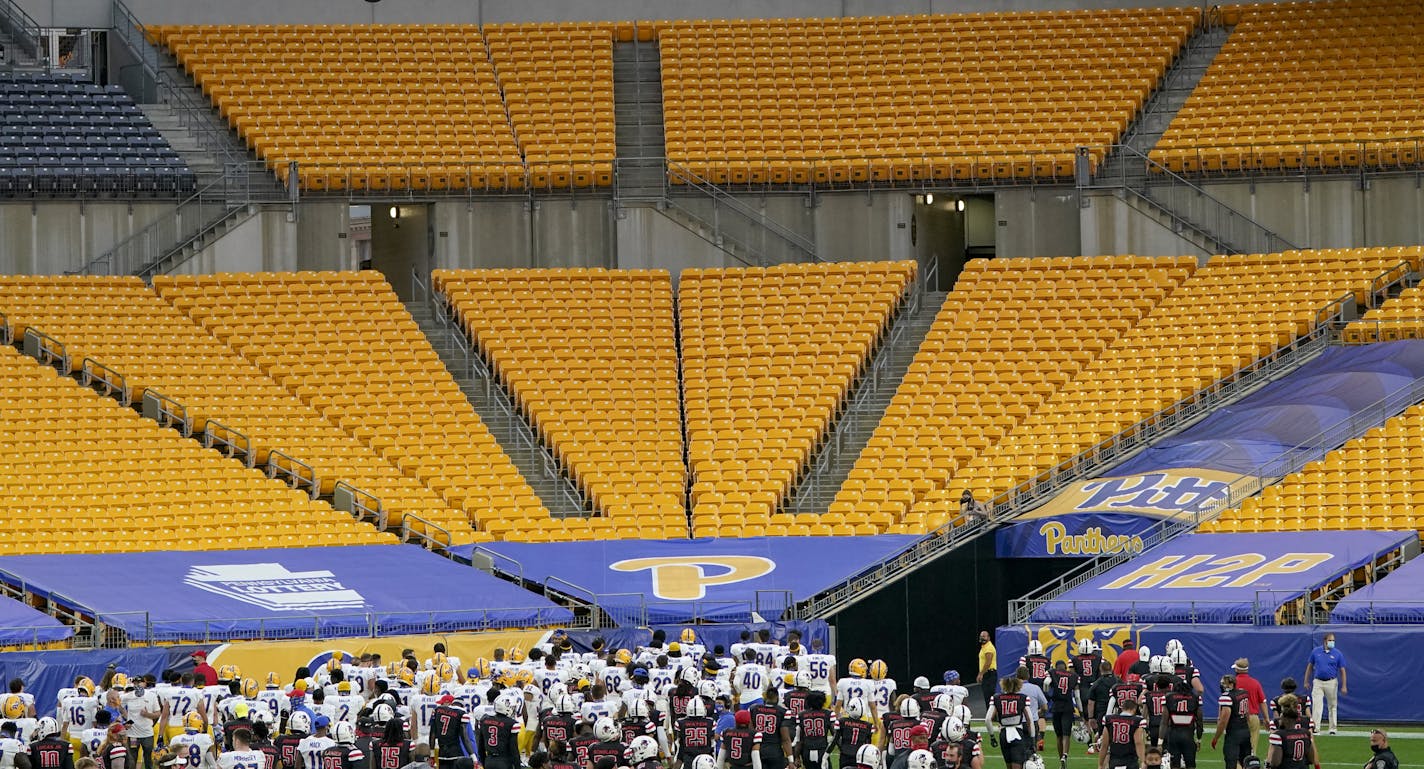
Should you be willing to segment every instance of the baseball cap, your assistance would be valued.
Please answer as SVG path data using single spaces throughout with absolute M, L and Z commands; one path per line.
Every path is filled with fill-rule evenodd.
M 929 729 L 922 724 L 918 724 L 912 728 L 910 732 L 910 737 L 913 738 L 919 737 L 928 739 L 929 735 Z
M 160 754 L 157 762 L 159 766 L 175 766 L 188 763 L 188 757 L 176 750 L 172 752 Z
M 190 655 L 191 658 L 199 658 L 206 659 L 207 655 L 207 652 L 203 650 L 194 650 Z
M 109 731 L 110 735 L 115 735 L 123 733 L 125 730 L 125 725 L 122 723 L 115 723 L 110 726 Z
M 912 686 L 916 688 L 929 688 L 930 684 L 926 676 L 918 676 L 913 681 Z
M 1246 657 L 1236 659 L 1234 666 L 1235 670 L 1240 671 L 1247 671 L 1249 668 L 1249 661 Z
M 737 726 L 748 726 L 751 722 L 751 715 L 748 711 L 743 710 L 735 712 L 734 721 Z
M 448 694 L 446 694 L 439 698 L 438 703 L 440 705 L 447 705 L 453 703 L 455 700 L 455 696 Z
M 313 721 L 313 729 L 317 730 L 329 727 L 330 723 L 330 718 L 325 715 L 318 715 Z
M 960 680 L 960 675 L 958 671 L 952 669 L 944 672 L 943 679 L 945 683 L 952 683 Z
M 634 670 L 633 674 L 636 678 L 636 676 L 648 676 L 648 672 L 646 668 L 639 667 Z

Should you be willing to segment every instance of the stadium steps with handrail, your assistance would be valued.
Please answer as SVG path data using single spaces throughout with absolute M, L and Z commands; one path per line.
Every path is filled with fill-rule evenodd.
M 613 74 L 616 158 L 660 158 L 666 155 L 663 113 L 660 53 L 657 41 L 633 41 L 613 42 Z M 627 168 L 619 183 L 625 195 L 632 197 L 643 196 L 660 197 L 664 181 L 657 168 L 651 165 L 634 165 Z
M 404 304 L 492 435 L 510 458 L 553 517 L 582 517 L 590 514 L 591 506 L 548 449 L 542 445 L 501 384 L 493 378 L 466 336 L 451 320 L 435 296 L 429 292 L 425 281 L 417 275 L 413 277 L 418 299 Z
M 1184 429 L 1217 409 L 1233 403 L 1268 382 L 1295 370 L 1324 351 L 1334 322 L 1353 319 L 1355 311 L 1354 295 L 1348 292 L 1319 310 L 1313 330 L 1287 345 L 1163 409 L 1090 448 L 989 501 L 988 520 L 942 526 L 909 547 L 886 558 L 837 585 L 799 604 L 797 616 L 829 617 L 869 597 L 930 562 L 1042 505 L 1070 484 L 1083 480 L 1126 460 L 1158 440 Z
M 897 318 L 887 338 L 861 376 L 850 396 L 851 404 L 833 426 L 809 464 L 810 470 L 791 493 L 785 511 L 797 514 L 817 514 L 825 512 L 883 417 L 904 377 L 948 296 L 948 292 L 925 290 L 927 286 L 936 286 L 935 271 L 932 264 L 928 270 L 923 269 L 910 302 Z

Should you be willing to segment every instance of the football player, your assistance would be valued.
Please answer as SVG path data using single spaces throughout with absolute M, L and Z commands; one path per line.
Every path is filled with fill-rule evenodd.
M 331 721 L 327 715 L 318 715 L 312 721 L 312 732 L 300 742 L 297 748 L 297 759 L 299 763 L 299 769 L 323 769 L 322 757 L 327 749 L 335 746 L 337 742 L 329 736 Z M 314 691 L 314 696 L 320 689 Z
M 1029 667 L 1029 680 L 1042 688 L 1047 679 L 1051 665 L 1049 658 L 1043 652 L 1042 643 L 1036 639 L 1028 640 L 1026 656 L 1020 658 L 1019 665 Z
M 206 732 L 204 718 L 196 711 L 188 713 L 184 718 L 184 731 L 173 738 L 169 744 L 170 753 L 184 757 L 188 769 L 210 769 L 216 765 L 217 755 L 216 745 L 212 737 Z
M 354 693 L 352 683 L 344 680 L 337 684 L 337 694 L 332 703 L 335 715 L 333 720 L 345 722 L 354 726 L 358 719 L 359 714 L 365 704 L 364 698 L 360 694 Z
M 837 662 L 835 656 L 824 651 L 824 642 L 818 638 L 811 641 L 811 652 L 806 655 L 803 669 L 810 674 L 810 688 L 814 691 L 819 691 L 825 694 L 829 704 L 837 690 L 835 677 L 837 668 Z
M 163 731 L 166 742 L 170 742 L 175 737 L 185 731 L 187 716 L 191 713 L 198 713 L 201 718 L 206 719 L 202 690 L 195 686 L 195 678 L 191 672 L 182 675 L 177 684 L 169 689 L 167 698 L 168 710 L 168 718 Z
M 1076 673 L 1067 669 L 1066 663 L 1060 659 L 1054 665 L 1046 681 L 1047 687 L 1046 693 L 1060 757 L 1060 769 L 1067 769 L 1069 748 L 1072 740 L 1072 729 L 1076 713 L 1082 709 L 1079 694 L 1080 690 Z
M 708 709 L 704 700 L 699 696 L 691 699 L 687 704 L 685 716 L 676 723 L 675 730 L 676 755 L 684 769 L 695 769 L 696 759 L 700 756 L 713 756 L 715 751 L 715 721 L 708 716 Z
M 806 705 L 795 717 L 795 735 L 794 746 L 795 754 L 798 758 L 798 766 L 804 769 L 829 769 L 830 740 L 839 731 L 839 722 L 835 714 L 826 708 L 826 693 L 812 690 L 807 698 Z
M 807 671 L 799 671 L 792 675 L 793 686 L 782 697 L 787 714 L 794 722 L 798 715 L 809 708 L 811 677 Z
M 472 755 L 476 749 L 472 718 L 469 713 L 462 709 L 452 695 L 446 694 L 441 696 L 431 718 L 428 728 L 430 745 L 441 767 L 452 768 L 459 759 Z
M 473 747 L 476 761 L 482 764 L 485 769 L 516 769 L 520 764 L 518 737 L 523 728 L 523 721 L 516 717 L 517 698 L 498 696 L 493 703 L 494 712 L 479 719 L 476 723 L 476 737 Z
M 931 687 L 931 692 L 938 694 L 944 694 L 950 697 L 954 705 L 962 704 L 968 698 L 968 689 L 962 685 L 959 672 L 953 669 L 944 671 L 942 678 L 943 684 Z
M 412 739 L 417 743 L 428 743 L 430 720 L 442 697 L 439 693 L 439 681 L 433 676 L 425 679 L 422 683 L 420 693 L 414 695 L 408 700 L 411 714 L 410 723 Z
M 371 769 L 401 769 L 410 763 L 413 744 L 409 739 L 403 723 L 391 714 L 382 714 L 391 716 L 383 723 L 381 736 L 371 744 Z
M 763 701 L 764 691 L 770 683 L 769 673 L 766 667 L 758 661 L 756 648 L 747 648 L 743 654 L 743 661 L 733 673 L 733 686 L 738 698 L 739 709 L 746 709 Z
M 95 715 L 99 709 L 99 702 L 92 694 L 92 682 L 87 678 L 80 678 L 73 690 L 74 694 L 64 699 L 58 711 L 64 731 L 75 754 L 80 751 L 84 732 L 93 725 Z
M 575 716 L 577 708 L 573 697 L 566 693 L 559 696 L 554 702 L 552 708 L 541 715 L 537 743 L 542 745 L 549 751 L 555 743 L 567 743 L 575 737 L 577 722 Z
M 266 711 L 271 717 L 273 723 L 284 723 L 291 714 L 291 698 L 281 689 L 281 680 L 275 672 L 269 672 L 266 677 L 264 689 L 256 694 L 257 709 Z
M 853 699 L 861 699 L 868 707 L 871 703 L 871 683 L 866 677 L 868 673 L 868 665 L 863 659 L 857 658 L 851 660 L 848 664 L 848 675 L 837 682 L 837 701 L 842 709 Z M 853 760 L 854 752 L 848 754 L 848 760 Z M 874 717 L 874 712 L 864 714 Z
M 751 728 L 751 714 L 746 710 L 738 710 L 735 714 L 733 728 L 726 730 L 719 739 L 718 764 L 720 769 L 731 767 L 738 769 L 749 767 L 753 769 L 762 769 L 762 734 Z M 745 653 L 752 655 L 751 659 L 755 660 L 755 652 L 749 648 Z
M 1104 717 L 1102 734 L 1099 740 L 1099 755 L 1098 760 L 1100 769 L 1123 767 L 1127 769 L 1139 769 L 1145 761 L 1146 739 L 1146 722 L 1138 713 L 1138 702 L 1126 699 L 1122 704 L 1122 712 Z
M 1196 765 L 1196 754 L 1204 729 L 1200 712 L 1200 700 L 1188 682 L 1178 679 L 1174 691 L 1166 697 L 1165 707 L 1163 743 L 1166 750 L 1170 754 L 1172 766 L 1178 769 L 1193 769 Z
M 602 758 L 609 758 L 616 762 L 621 761 L 627 746 L 620 741 L 620 730 L 611 718 L 600 718 L 593 726 L 593 735 L 597 741 L 588 747 L 586 752 L 588 765 L 594 768 Z
M 899 698 L 896 709 L 883 715 L 880 750 L 892 764 L 896 755 L 911 748 L 911 731 L 920 724 L 920 710 L 918 702 L 912 696 L 904 695 Z
M 888 677 L 888 667 L 883 660 L 875 660 L 869 664 L 869 670 L 871 681 L 871 699 L 874 706 L 878 708 L 877 712 L 884 713 L 890 712 L 890 707 L 895 698 L 897 688 L 895 680 Z
M 764 694 L 764 701 L 751 706 L 746 710 L 750 713 L 752 729 L 758 734 L 758 740 L 762 754 L 761 761 L 763 769 L 783 769 L 792 755 L 792 726 L 786 709 L 779 704 L 779 698 L 776 689 L 769 687 Z
M 38 720 L 29 715 L 32 708 L 19 693 L 9 693 L 0 700 L 0 716 L 16 725 L 16 736 L 22 742 L 28 744 L 32 738 Z
M 29 758 L 32 769 L 74 769 L 73 749 L 69 741 L 62 736 L 58 720 L 47 716 L 38 720 L 35 732 L 35 742 L 29 746 Z
M 1077 648 L 1078 654 L 1072 660 L 1072 671 L 1077 674 L 1080 691 L 1078 695 L 1078 702 L 1085 702 L 1088 698 L 1090 689 L 1100 675 L 1101 665 L 1104 660 L 1098 647 L 1088 638 L 1079 639 Z
M 874 735 L 874 726 L 868 719 L 867 706 L 863 699 L 856 697 L 844 703 L 842 716 L 839 721 L 835 741 L 842 765 L 854 762 L 860 748 L 870 744 Z
M 985 720 L 986 731 L 990 734 L 991 744 L 1000 747 L 1005 764 L 1011 769 L 1021 769 L 1032 751 L 1033 725 L 1030 715 L 1030 704 L 1028 698 L 1020 692 L 1021 682 L 1015 675 L 1001 680 L 1002 692 L 991 697 Z
M 218 758 L 219 769 L 265 769 L 266 763 L 266 758 L 262 751 L 252 748 L 253 734 L 249 728 L 240 728 L 231 733 L 232 749 L 224 752 Z
M 274 740 L 278 756 L 278 760 L 284 769 L 296 769 L 300 760 L 298 749 L 301 743 L 309 734 L 311 727 L 311 715 L 304 711 L 294 711 L 291 715 L 287 724 L 288 732 L 280 735 Z
M 695 629 L 688 627 L 681 631 L 679 640 L 683 656 L 688 658 L 700 660 L 707 652 L 706 646 L 698 642 L 698 638 Z

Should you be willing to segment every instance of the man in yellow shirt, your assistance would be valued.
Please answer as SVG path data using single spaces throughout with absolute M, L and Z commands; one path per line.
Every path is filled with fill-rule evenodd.
M 987 709 L 992 697 L 996 692 L 998 678 L 997 671 L 997 653 L 988 631 L 982 631 L 979 635 L 979 651 L 978 658 L 979 672 L 976 680 L 981 684 L 981 694 Z

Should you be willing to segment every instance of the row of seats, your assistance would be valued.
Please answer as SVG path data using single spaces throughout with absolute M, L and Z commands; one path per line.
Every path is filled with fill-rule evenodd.
M 0 348 L 0 389 L 7 407 L 0 411 L 0 467 L 8 468 L 0 482 L 0 511 L 11 535 L 0 540 L 0 555 L 301 547 L 328 540 L 356 544 L 394 544 L 397 539 L 307 496 L 168 430 L 6 345 Z

